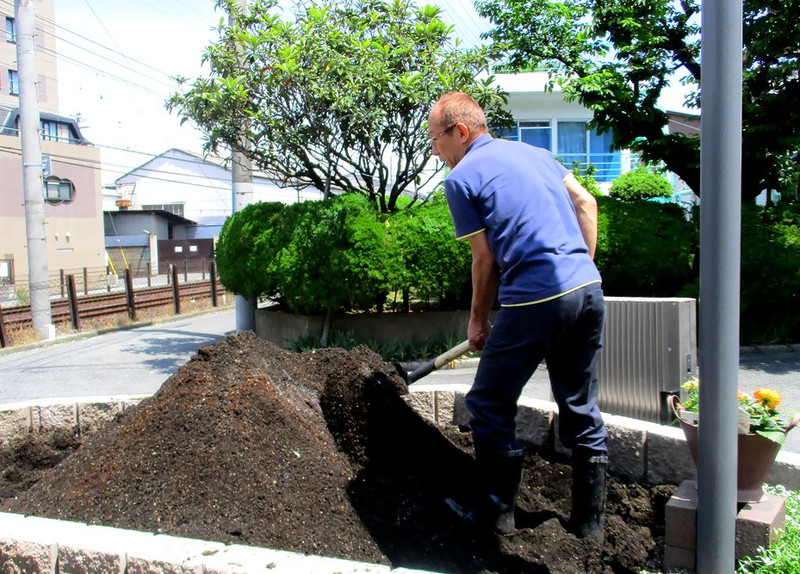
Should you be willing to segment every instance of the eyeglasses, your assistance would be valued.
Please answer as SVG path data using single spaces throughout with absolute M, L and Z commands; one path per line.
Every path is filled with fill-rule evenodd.
M 458 124 L 453 124 L 444 130 L 440 132 L 436 135 L 430 138 L 430 145 L 432 146 L 436 144 L 439 138 L 453 130 L 456 126 Z

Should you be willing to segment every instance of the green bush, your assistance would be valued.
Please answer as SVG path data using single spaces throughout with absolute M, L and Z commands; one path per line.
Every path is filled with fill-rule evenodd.
M 800 209 L 795 206 L 766 208 L 744 207 L 742 211 L 741 278 L 741 306 L 740 329 L 742 342 L 747 344 L 760 343 L 794 343 L 800 340 L 800 223 Z
M 453 308 L 468 309 L 471 290 L 471 256 L 468 242 L 456 240 L 451 216 L 444 196 L 440 194 L 423 205 L 393 215 L 389 220 L 388 231 L 401 246 L 403 272 L 402 281 L 393 285 L 397 291 L 410 290 L 415 298 L 426 302 L 439 301 L 442 308 Z
M 278 281 L 273 265 L 276 254 L 284 245 L 276 236 L 281 231 L 280 222 L 285 205 L 275 202 L 250 204 L 233 216 L 227 219 L 221 230 L 215 249 L 215 257 L 220 281 L 228 290 L 248 298 L 262 295 L 270 297 L 277 295 Z
M 299 203 L 288 206 L 277 204 L 255 204 L 229 218 L 222 230 L 216 254 L 221 282 L 233 292 L 246 296 L 264 296 L 279 300 L 291 313 L 316 314 L 331 310 L 371 310 L 381 306 L 391 292 L 409 293 L 426 300 L 443 298 L 452 302 L 469 290 L 470 260 L 468 245 L 455 239 L 452 222 L 444 200 L 440 199 L 393 214 L 383 215 L 363 196 L 348 194 L 323 201 Z
M 687 220 L 682 209 L 675 204 L 665 204 L 649 202 L 626 202 L 608 197 L 602 197 L 598 200 L 598 244 L 595 260 L 602 277 L 605 294 L 616 296 L 662 297 L 676 296 L 686 284 L 693 281 L 693 269 L 694 255 L 697 242 L 695 229 Z
M 612 183 L 609 192 L 609 196 L 626 201 L 635 201 L 662 197 L 668 198 L 673 195 L 672 187 L 669 181 L 661 175 L 653 172 L 643 166 L 634 170 L 624 173 Z

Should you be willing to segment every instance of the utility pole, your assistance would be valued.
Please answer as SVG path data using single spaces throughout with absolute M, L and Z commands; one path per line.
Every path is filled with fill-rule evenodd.
M 702 98 L 700 246 L 700 306 L 699 310 L 700 364 L 700 403 L 697 535 L 697 574 L 733 572 L 735 567 L 738 441 L 737 437 L 738 401 L 740 274 L 742 75 L 743 10 L 741 0 L 710 0 L 703 4 L 701 24 Z
M 15 0 L 15 21 L 17 32 L 17 60 L 19 83 L 19 123 L 20 131 L 28 262 L 29 266 L 29 291 L 33 330 L 41 339 L 51 339 L 55 338 L 55 329 L 52 324 L 49 291 L 49 279 L 45 225 L 44 200 L 42 173 L 42 157 L 40 135 L 40 117 L 38 104 L 36 59 L 34 33 L 34 0 Z
M 252 160 L 243 152 L 249 145 L 247 137 L 242 134 L 239 141 L 232 145 L 232 203 L 233 212 L 234 214 L 253 202 L 252 167 Z M 235 295 L 235 318 L 237 331 L 255 330 L 255 317 L 256 303 L 254 298 L 249 298 L 239 295 Z M 247 10 L 247 0 L 237 0 L 237 4 L 243 13 Z M 235 21 L 234 15 L 229 15 L 229 24 L 233 25 Z

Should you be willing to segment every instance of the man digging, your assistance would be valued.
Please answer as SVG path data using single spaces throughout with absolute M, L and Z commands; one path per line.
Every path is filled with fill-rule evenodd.
M 472 298 L 468 337 L 472 350 L 483 350 L 473 386 L 465 398 L 469 410 L 480 488 L 472 505 L 466 508 L 451 500 L 447 502 L 464 520 L 505 535 L 515 531 L 514 511 L 522 476 L 523 448 L 515 439 L 515 418 L 522 389 L 542 360 L 546 361 L 552 389 L 559 411 L 559 437 L 565 446 L 572 449 L 572 510 L 566 527 L 577 536 L 602 541 L 606 498 L 607 434 L 597 403 L 597 369 L 605 309 L 600 276 L 593 262 L 597 236 L 597 202 L 549 152 L 523 143 L 494 139 L 489 135 L 483 110 L 469 95 L 454 91 L 437 100 L 429 116 L 428 127 L 433 153 L 451 169 L 445 181 L 445 190 L 457 237 L 469 241 L 472 255 Z M 502 305 L 492 326 L 488 319 L 496 295 Z

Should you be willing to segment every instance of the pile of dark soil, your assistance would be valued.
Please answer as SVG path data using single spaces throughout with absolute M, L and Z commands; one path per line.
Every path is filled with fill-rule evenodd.
M 444 503 L 445 496 L 464 497 L 473 488 L 474 468 L 469 435 L 454 428 L 438 428 L 422 420 L 401 398 L 407 390 L 394 368 L 365 347 L 353 350 L 331 349 L 298 354 L 285 351 L 246 332 L 202 349 L 152 396 L 85 439 L 75 452 L 39 476 L 23 470 L 25 456 L 19 449 L 2 457 L 2 510 L 233 543 L 237 543 L 445 572 L 574 572 L 609 573 L 636 572 L 645 567 L 659 570 L 664 506 L 675 487 L 647 487 L 610 480 L 605 546 L 601 548 L 568 534 L 559 522 L 569 511 L 570 467 L 561 460 L 535 452 L 526 453 L 525 476 L 517 513 L 518 532 L 508 538 L 476 532 L 457 520 Z M 60 447 L 28 446 L 27 451 L 52 452 L 47 461 L 54 463 L 73 448 L 61 438 Z

